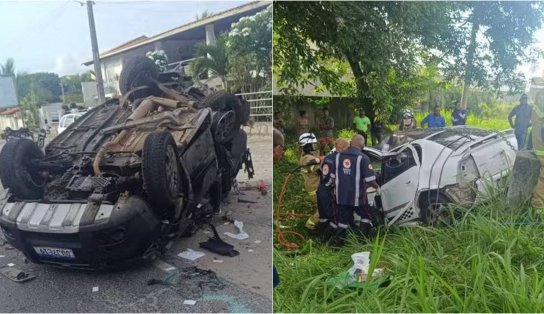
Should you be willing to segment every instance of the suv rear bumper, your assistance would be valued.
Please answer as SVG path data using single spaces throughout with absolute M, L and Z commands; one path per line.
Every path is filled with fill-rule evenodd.
M 137 197 L 131 197 L 114 205 L 96 205 L 80 203 L 54 204 L 23 202 L 8 203 L 4 201 L 1 205 L 0 226 L 4 235 L 11 245 L 22 251 L 29 260 L 36 263 L 51 264 L 64 267 L 83 269 L 96 269 L 125 267 L 129 264 L 150 257 L 158 252 L 159 247 L 157 242 L 160 238 L 162 224 L 153 213 L 145 201 Z M 59 249 L 54 251 L 71 252 L 71 256 L 62 256 L 44 255 L 44 251 L 38 252 L 39 247 Z

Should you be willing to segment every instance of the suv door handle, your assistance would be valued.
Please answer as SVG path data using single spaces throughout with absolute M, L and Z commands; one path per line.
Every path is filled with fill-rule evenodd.
M 404 183 L 406 184 L 410 184 L 412 182 L 410 181 L 406 182 Z

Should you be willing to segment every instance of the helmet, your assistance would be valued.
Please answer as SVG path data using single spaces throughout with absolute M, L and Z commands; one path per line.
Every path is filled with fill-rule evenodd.
M 308 144 L 314 144 L 318 143 L 317 138 L 314 133 L 304 133 L 300 135 L 298 143 L 299 143 L 299 146 L 303 147 Z
M 411 111 L 407 110 L 405 110 L 402 115 L 403 119 L 409 119 L 414 117 Z

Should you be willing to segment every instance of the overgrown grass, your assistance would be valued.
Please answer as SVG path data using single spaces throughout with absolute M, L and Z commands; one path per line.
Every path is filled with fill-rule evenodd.
M 540 312 L 544 311 L 544 213 L 527 205 L 507 209 L 504 190 L 495 190 L 488 201 L 473 208 L 462 208 L 464 216 L 449 227 L 431 228 L 422 226 L 381 229 L 369 240 L 352 235 L 344 248 L 336 250 L 321 244 L 303 231 L 305 218 L 293 219 L 282 218 L 282 227 L 301 232 L 306 236 L 305 242 L 290 238 L 302 247 L 296 251 L 288 250 L 275 243 L 274 260 L 282 281 L 274 292 L 274 312 Z M 385 287 L 371 290 L 336 290 L 326 285 L 326 279 L 348 269 L 352 265 L 351 254 L 370 250 L 372 263 L 385 269 L 392 282 Z M 304 193 L 302 179 L 296 174 L 287 189 L 282 212 L 312 213 L 311 206 Z M 276 200 L 286 174 L 296 165 L 296 144 L 290 144 L 285 160 L 274 166 L 274 192 Z
M 490 115 L 483 117 L 479 117 L 473 114 L 469 113 L 467 120 L 467 125 L 472 126 L 476 126 L 480 128 L 492 130 L 497 130 L 501 131 L 510 128 L 507 118 L 508 112 L 505 116 L 496 114 Z M 442 109 L 441 112 L 442 116 L 444 117 L 446 122 L 446 126 L 452 126 L 451 117 L 452 111 Z M 421 121 L 430 113 L 424 112 L 416 113 L 415 116 L 419 126 L 421 126 Z

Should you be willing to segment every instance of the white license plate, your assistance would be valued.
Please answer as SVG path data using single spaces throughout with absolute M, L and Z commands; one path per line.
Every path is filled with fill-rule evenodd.
M 66 259 L 75 259 L 75 256 L 72 249 L 59 248 L 45 247 L 34 247 L 34 249 L 38 255 L 45 257 L 50 257 Z

